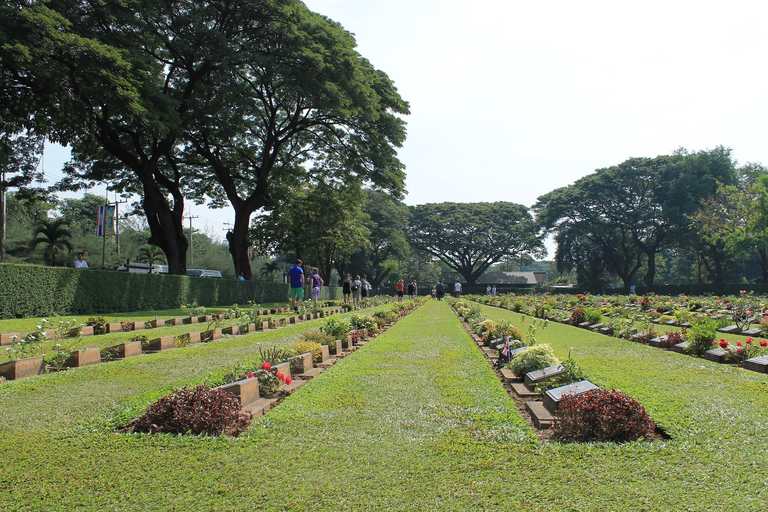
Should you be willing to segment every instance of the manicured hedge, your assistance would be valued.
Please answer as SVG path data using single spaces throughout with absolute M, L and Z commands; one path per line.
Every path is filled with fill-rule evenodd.
M 261 304 L 286 301 L 289 287 L 285 284 L 214 279 L 169 275 L 145 274 L 95 270 L 82 270 L 31 265 L 0 264 L 0 318 L 15 318 L 72 314 L 85 314 L 177 308 L 182 305 L 196 303 L 201 306 L 213 306 L 237 303 L 246 304 L 249 300 Z M 331 300 L 335 299 L 336 290 L 330 289 L 323 293 Z

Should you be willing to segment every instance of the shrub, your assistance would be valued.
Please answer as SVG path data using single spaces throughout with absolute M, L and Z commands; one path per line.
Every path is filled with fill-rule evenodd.
M 353 329 L 360 330 L 368 331 L 373 333 L 378 331 L 378 325 L 373 317 L 369 316 L 361 315 L 357 314 L 353 314 L 350 319 L 351 325 Z
M 586 321 L 591 325 L 596 324 L 602 322 L 603 315 L 600 309 L 589 308 L 585 312 Z
M 297 354 L 303 354 L 308 352 L 312 354 L 313 362 L 317 363 L 321 362 L 322 358 L 322 344 L 318 342 L 305 339 L 294 346 L 295 350 Z
M 684 335 L 687 329 L 683 329 L 680 331 L 665 331 L 665 335 L 662 339 L 662 346 L 670 348 L 684 341 Z
M 699 356 L 708 350 L 712 348 L 712 343 L 717 333 L 718 328 L 717 323 L 711 320 L 695 321 L 686 331 L 685 338 L 689 343 L 687 351 L 694 355 Z
M 644 409 L 636 400 L 622 392 L 596 389 L 580 395 L 565 396 L 558 406 L 558 414 L 553 427 L 553 437 L 563 441 L 614 441 L 618 442 L 633 441 L 643 438 L 654 432 L 656 426 Z
M 523 376 L 528 372 L 542 369 L 559 363 L 558 359 L 555 355 L 550 345 L 544 344 L 529 347 L 529 348 L 517 354 L 508 364 L 509 368 L 518 376 Z
M 535 318 L 545 319 L 549 318 L 550 313 L 552 308 L 548 303 L 545 303 L 540 306 L 536 306 L 533 315 Z
M 571 325 L 577 325 L 586 321 L 586 313 L 584 309 L 580 308 L 573 309 L 573 311 L 569 321 Z
M 259 383 L 259 394 L 263 397 L 270 397 L 278 392 L 280 382 L 275 373 L 267 369 L 266 371 L 260 372 L 256 375 Z
M 87 320 L 86 325 L 93 327 L 94 335 L 100 335 L 106 333 L 106 321 L 105 317 L 101 316 L 92 316 Z
M 194 388 L 184 387 L 179 389 L 150 405 L 145 413 L 130 423 L 135 432 L 159 433 L 220 435 L 224 433 L 230 435 L 237 436 L 247 428 L 252 418 L 249 412 L 241 412 L 241 405 L 235 396 L 220 389 L 200 385 Z
M 333 338 L 334 340 L 342 338 L 352 327 L 350 323 L 342 318 L 333 316 L 326 319 L 321 326 L 322 331 Z
M 318 329 L 313 329 L 299 334 L 300 342 L 315 343 L 319 345 L 328 345 L 336 339 L 334 337 Z

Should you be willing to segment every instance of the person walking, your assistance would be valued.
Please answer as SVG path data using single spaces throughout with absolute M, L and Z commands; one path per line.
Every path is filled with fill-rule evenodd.
M 400 279 L 396 284 L 396 289 L 399 302 L 403 300 L 404 292 L 404 284 L 403 279 Z
M 360 289 L 362 284 L 359 275 L 356 275 L 354 280 L 352 282 L 351 287 L 353 302 L 355 305 L 359 302 L 361 297 L 361 293 Z
M 317 273 L 318 269 L 314 266 L 311 270 L 310 281 L 311 279 L 311 289 L 312 299 L 314 304 L 314 308 L 317 309 L 318 307 L 318 301 L 321 288 L 324 282 Z
M 360 289 L 360 295 L 362 299 L 366 299 L 368 296 L 368 292 L 369 284 L 367 280 L 367 276 L 363 275 L 360 281 L 361 282 Z
M 435 288 L 436 290 L 436 295 L 438 300 L 442 300 L 442 299 L 444 295 L 444 286 L 442 282 L 442 280 L 439 280 Z
M 412 281 L 408 283 L 407 288 L 407 292 L 409 299 L 413 299 L 414 291 L 414 285 L 413 281 Z
M 294 312 L 298 312 L 298 306 L 300 306 L 304 296 L 304 273 L 302 267 L 302 260 L 298 258 L 295 264 L 289 271 L 290 283 L 290 296 L 292 307 Z
M 350 302 L 351 296 L 351 288 L 352 284 L 348 274 L 345 274 L 342 282 L 343 300 L 344 303 L 347 304 Z
M 493 297 L 494 296 L 495 297 L 497 293 L 496 287 L 497 286 L 493 285 L 491 293 Z
M 456 298 L 460 298 L 460 296 L 462 292 L 462 286 L 458 279 L 457 279 L 455 284 L 454 287 L 454 293 Z

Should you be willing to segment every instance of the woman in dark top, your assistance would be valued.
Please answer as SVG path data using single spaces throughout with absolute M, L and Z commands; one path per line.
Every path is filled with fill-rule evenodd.
M 344 303 L 349 303 L 351 296 L 351 282 L 348 274 L 345 274 L 342 284 L 343 291 Z

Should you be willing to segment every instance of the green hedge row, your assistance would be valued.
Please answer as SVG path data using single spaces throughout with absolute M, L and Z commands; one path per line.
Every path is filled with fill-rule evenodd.
M 76 314 L 90 314 L 178 308 L 182 305 L 196 303 L 201 306 L 229 305 L 234 303 L 245 304 L 249 301 L 261 304 L 287 301 L 288 295 L 288 285 L 281 283 L 271 283 L 202 278 L 170 275 L 147 274 L 94 270 L 80 270 L 68 268 L 10 264 L 0 264 L 0 318 L 19 318 Z M 335 300 L 337 291 L 326 287 L 323 300 Z

